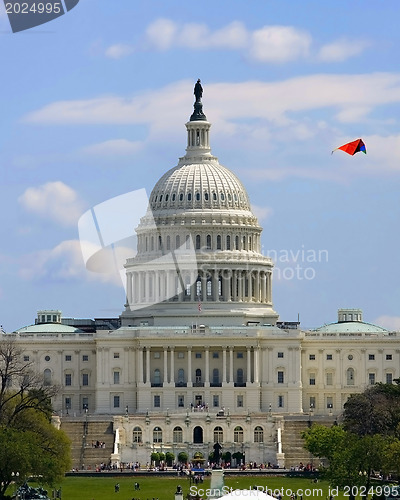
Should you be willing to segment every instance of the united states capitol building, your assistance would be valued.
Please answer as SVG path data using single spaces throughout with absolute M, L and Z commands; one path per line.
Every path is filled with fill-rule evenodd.
M 261 253 L 261 227 L 251 209 L 249 197 L 241 181 L 210 152 L 210 124 L 204 113 L 200 95 L 196 95 L 193 113 L 186 124 L 187 140 L 186 154 L 156 184 L 149 198 L 149 206 L 136 229 L 137 251 L 125 264 L 127 301 L 120 318 L 86 319 L 63 318 L 60 310 L 40 310 L 34 324 L 10 333 L 24 349 L 24 359 L 33 361 L 46 383 L 59 383 L 62 389 L 52 404 L 62 421 L 85 419 L 112 422 L 113 446 L 107 451 L 112 462 L 148 462 L 152 451 L 186 452 L 191 459 L 195 453 L 207 460 L 215 442 L 222 443 L 222 452 L 241 453 L 244 460 L 290 466 L 303 456 L 294 454 L 296 425 L 302 428 L 314 420 L 332 422 L 339 417 L 348 396 L 376 382 L 390 383 L 400 376 L 400 338 L 398 333 L 364 322 L 360 309 L 339 309 L 337 321 L 313 330 L 302 330 L 298 322 L 282 323 L 273 305 L 273 261 Z

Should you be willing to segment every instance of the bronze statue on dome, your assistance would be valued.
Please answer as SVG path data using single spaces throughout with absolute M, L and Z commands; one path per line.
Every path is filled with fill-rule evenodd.
M 198 79 L 194 87 L 194 93 L 196 100 L 196 102 L 201 102 L 201 99 L 203 94 L 203 90 L 200 79 Z

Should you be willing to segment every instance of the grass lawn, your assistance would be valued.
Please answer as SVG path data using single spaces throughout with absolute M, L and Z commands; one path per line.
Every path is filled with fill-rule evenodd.
M 110 477 L 66 477 L 61 485 L 62 491 L 62 500 L 130 500 L 134 498 L 142 500 L 173 500 L 177 484 L 181 485 L 184 493 L 184 499 L 189 491 L 189 480 L 185 477 L 133 476 L 126 476 L 122 474 L 110 474 Z M 327 500 L 329 496 L 328 484 L 324 482 L 313 483 L 309 479 L 262 476 L 225 476 L 225 485 L 234 489 L 249 489 L 256 486 L 261 486 L 273 490 L 283 488 L 283 499 L 290 499 L 290 494 L 287 490 L 297 491 L 303 489 L 303 500 L 307 500 L 312 497 Z M 203 484 L 197 484 L 197 488 L 210 488 L 210 479 L 206 478 Z M 135 480 L 140 483 L 140 491 L 134 491 Z M 120 486 L 120 492 L 114 493 L 114 487 L 117 482 Z M 342 499 L 349 499 L 340 492 L 337 498 Z M 49 498 L 52 493 L 49 489 Z

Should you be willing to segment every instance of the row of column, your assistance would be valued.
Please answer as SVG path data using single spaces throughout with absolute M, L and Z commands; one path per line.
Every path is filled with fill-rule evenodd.
M 233 269 L 200 271 L 200 273 L 184 273 L 180 278 L 175 269 L 170 271 L 159 270 L 155 271 L 133 271 L 127 273 L 127 296 L 128 304 L 133 305 L 143 303 L 156 303 L 172 299 L 177 296 L 179 301 L 189 300 L 194 302 L 200 299 L 204 302 L 209 301 L 271 303 L 272 299 L 272 275 L 270 271 L 257 270 L 253 271 L 231 270 Z

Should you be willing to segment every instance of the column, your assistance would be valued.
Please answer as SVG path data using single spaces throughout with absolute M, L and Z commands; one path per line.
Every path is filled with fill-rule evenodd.
M 141 272 L 137 273 L 138 287 L 138 303 L 142 303 L 143 302 L 142 291 L 142 286 L 143 272 L 139 271 Z
M 251 351 L 248 347 L 247 350 L 247 378 L 246 382 L 249 383 L 251 383 Z
M 230 348 L 230 359 L 229 376 L 229 382 L 233 384 L 234 383 L 233 366 L 233 348 Z
M 243 300 L 243 275 L 242 271 L 237 271 L 238 283 L 238 301 L 242 302 Z
M 232 275 L 232 285 L 233 289 L 232 292 L 232 297 L 233 301 L 237 302 L 237 271 L 235 270 L 233 270 Z
M 173 384 L 175 383 L 174 376 L 174 350 L 175 349 L 171 348 L 170 353 L 170 383 Z
M 192 386 L 192 353 L 191 348 L 188 348 L 187 353 L 188 362 L 187 373 L 187 386 L 190 387 Z
M 196 293 L 196 286 L 197 286 L 195 274 L 192 271 L 191 276 L 191 301 L 193 302 L 197 300 Z
M 146 383 L 150 383 L 151 382 L 150 365 L 150 349 L 149 346 L 146 350 Z M 142 371 L 143 373 L 143 368 Z M 142 357 L 143 359 L 143 356 Z
M 137 359 L 138 371 L 138 377 L 137 379 L 139 383 L 143 383 L 143 349 L 144 348 L 140 347 L 137 349 L 137 353 L 138 361 Z
M 255 290 L 255 299 L 257 303 L 260 302 L 260 296 L 261 292 L 260 287 L 260 271 L 256 271 L 256 275 Z
M 252 274 L 251 270 L 248 274 L 248 301 L 251 302 L 252 300 L 253 293 L 252 284 Z
M 223 352 L 222 353 L 223 357 L 222 374 L 222 384 L 226 384 L 226 364 L 226 350 L 227 349 L 223 348 Z
M 168 383 L 168 374 L 167 367 L 168 363 L 167 356 L 167 349 L 164 349 L 163 353 L 164 355 L 164 374 L 163 381 L 164 385 Z
M 259 383 L 259 347 L 255 347 L 257 348 L 254 351 L 254 383 Z
M 204 271 L 202 271 L 201 274 L 201 299 L 204 303 L 207 299 L 207 273 Z
M 209 350 L 208 345 L 205 350 L 205 384 L 209 385 Z

